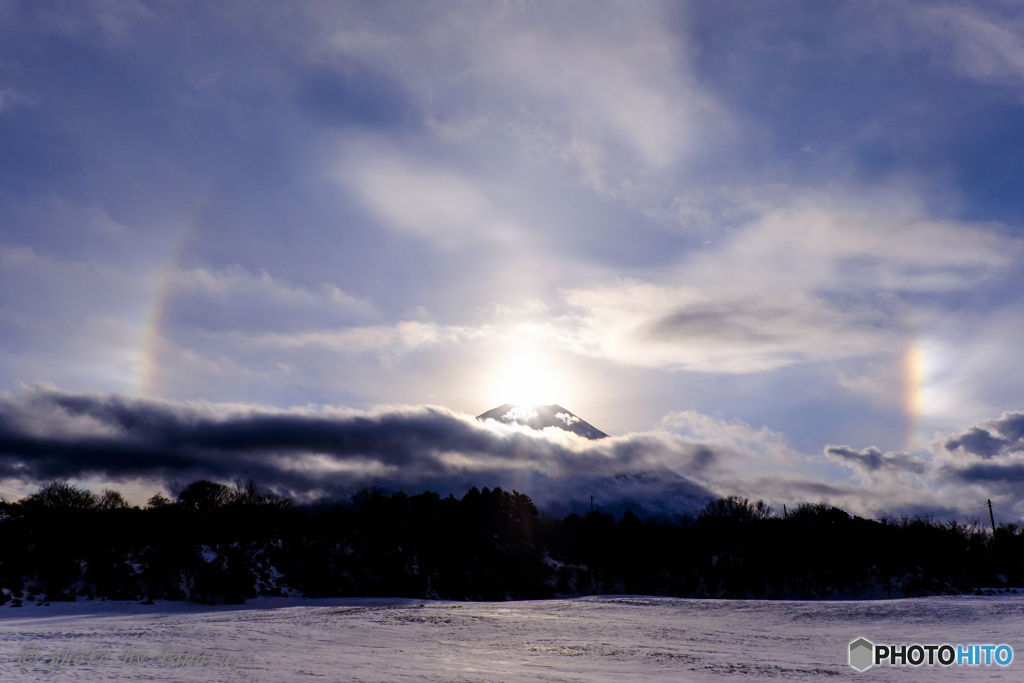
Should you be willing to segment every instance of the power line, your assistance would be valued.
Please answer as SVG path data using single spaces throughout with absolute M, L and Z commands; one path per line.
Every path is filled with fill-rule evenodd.
M 942 515 L 967 512 L 987 508 L 987 503 L 981 503 L 976 505 L 947 509 L 923 512 L 918 512 L 907 516 L 920 517 L 925 517 L 935 515 Z
M 955 508 L 912 513 L 904 516 L 919 518 L 935 516 L 952 515 L 956 514 L 959 515 L 970 512 L 980 512 L 988 509 L 989 501 L 977 504 Z M 1004 504 L 999 503 L 992 501 L 991 505 L 994 509 L 1005 514 L 1011 514 L 1019 518 L 1024 519 L 1024 512 Z M 895 517 L 898 515 L 885 515 L 888 517 Z
M 1024 513 L 1009 506 L 994 502 L 993 501 L 992 506 L 1000 511 L 1010 513 L 1022 518 L 1024 518 Z

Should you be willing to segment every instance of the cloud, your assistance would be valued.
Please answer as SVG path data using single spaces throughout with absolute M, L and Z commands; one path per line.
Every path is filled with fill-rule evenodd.
M 38 105 L 38 101 L 34 98 L 26 95 L 18 90 L 10 88 L 2 88 L 0 91 L 0 114 L 11 111 L 14 107 Z
M 328 320 L 297 320 L 284 314 L 274 325 L 281 329 L 290 322 L 296 329 L 282 331 L 250 329 L 240 325 L 220 330 L 208 330 L 199 326 L 189 327 L 180 320 L 160 344 L 156 372 L 159 376 L 158 389 L 178 395 L 188 395 L 247 384 L 272 386 L 284 382 L 310 387 L 319 386 L 344 389 L 349 383 L 381 382 L 381 373 L 387 375 L 401 367 L 415 354 L 432 353 L 448 354 L 494 334 L 488 326 L 464 327 L 409 320 L 377 325 L 341 324 L 334 327 L 321 327 Z M 259 325 L 258 308 L 253 308 L 252 325 Z M 303 323 L 317 327 L 304 328 Z M 351 379 L 354 372 L 359 380 Z
M 80 39 L 87 36 L 98 38 L 103 41 L 116 44 L 125 41 L 140 24 L 156 20 L 156 13 L 139 0 L 88 0 L 84 2 L 63 6 L 58 9 L 51 7 L 34 7 L 31 12 L 36 28 L 44 33 Z
M 470 48 L 481 63 L 481 75 L 512 89 L 527 111 L 534 110 L 538 126 L 551 136 L 562 136 L 563 145 L 570 148 L 581 143 L 624 146 L 645 166 L 658 170 L 675 162 L 695 138 L 695 120 L 703 110 L 714 109 L 712 98 L 702 94 L 689 76 L 678 39 L 660 25 L 658 8 L 640 12 L 620 13 L 609 7 L 619 18 L 618 23 L 579 21 L 582 15 L 575 13 L 569 26 L 563 25 L 568 17 L 557 11 L 541 21 L 539 15 L 529 11 L 507 16 L 501 33 L 490 33 Z
M 993 484 L 999 485 L 997 490 L 1007 488 L 1007 485 L 1017 485 L 1024 481 L 1024 462 L 1010 462 L 995 464 L 974 464 L 959 468 L 949 474 L 966 483 Z
M 787 445 L 783 434 L 770 430 L 766 425 L 757 430 L 741 420 L 726 420 L 691 411 L 673 411 L 662 419 L 660 426 L 670 432 L 702 444 L 702 450 L 700 461 L 702 466 L 725 477 L 746 476 L 758 471 L 775 471 L 791 468 L 801 457 Z
M 970 484 L 982 485 L 1006 495 L 1017 496 L 1024 478 L 1024 412 L 1006 411 L 998 418 L 981 421 L 969 428 L 939 439 L 934 446 L 942 464 L 941 472 L 947 480 Z
M 844 464 L 851 465 L 858 471 L 868 474 L 891 472 L 910 472 L 914 474 L 925 474 L 930 468 L 928 463 L 908 453 L 896 452 L 884 452 L 873 446 L 859 450 L 854 449 L 848 446 L 829 445 L 824 448 L 826 456 Z
M 156 288 L 155 278 L 143 266 L 122 267 L 90 259 L 63 258 L 28 247 L 8 247 L 0 244 L 0 327 L 4 336 L 0 354 L 0 373 L 11 381 L 58 381 L 66 384 L 125 389 L 135 386 L 139 349 L 143 343 L 149 299 Z
M 958 453 L 967 457 L 974 456 L 983 459 L 989 459 L 1009 456 L 1024 452 L 1024 412 L 1014 412 L 1006 411 L 1000 418 L 983 421 L 968 429 L 945 438 L 941 443 L 943 449 L 950 453 Z
M 933 464 L 915 454 L 838 446 L 827 446 L 823 457 L 858 474 L 860 482 L 823 475 L 815 460 L 793 450 L 779 433 L 688 411 L 667 416 L 661 429 L 592 441 L 554 427 L 540 431 L 513 424 L 485 421 L 437 406 L 382 406 L 367 411 L 316 405 L 283 410 L 244 404 L 185 403 L 108 394 L 78 393 L 39 386 L 0 396 L 0 481 L 22 490 L 57 477 L 114 485 L 123 481 L 142 491 L 141 481 L 174 491 L 198 477 L 224 481 L 252 477 L 262 485 L 303 500 L 344 496 L 354 485 L 376 485 L 409 492 L 428 490 L 459 495 L 472 486 L 500 486 L 526 492 L 544 509 L 557 513 L 587 509 L 591 494 L 604 509 L 620 512 L 629 506 L 650 513 L 692 512 L 717 495 L 739 495 L 780 505 L 824 500 L 861 514 L 914 513 L 974 504 L 988 496 L 1012 506 L 1024 498 L 1024 459 L 1016 452 L 1001 460 L 979 458 L 954 468 L 949 460 Z M 1020 414 L 1008 414 L 994 422 L 1008 430 L 1019 429 Z
M 436 406 L 381 407 L 370 411 L 315 407 L 278 410 L 244 405 L 181 403 L 108 395 L 65 392 L 38 386 L 0 400 L 0 477 L 35 482 L 55 478 L 149 479 L 174 486 L 201 477 L 224 480 L 248 476 L 278 491 L 303 498 L 325 494 L 336 498 L 356 484 L 376 484 L 411 490 L 464 491 L 472 486 L 501 486 L 527 491 L 542 503 L 565 504 L 581 495 L 580 486 L 599 487 L 602 494 L 659 500 L 683 509 L 699 507 L 712 493 L 663 468 L 666 461 L 685 468 L 704 457 L 699 446 L 667 434 L 639 434 L 593 442 L 553 427 L 545 431 L 487 422 Z
M 983 4 L 948 2 L 912 4 L 908 6 L 909 29 L 920 37 L 938 58 L 958 72 L 978 81 L 1019 86 L 1024 80 L 1024 19 L 1019 10 L 1006 3 Z
M 235 331 L 250 333 L 290 332 L 307 329 L 311 326 L 324 327 L 332 324 L 341 325 L 376 319 L 378 315 L 369 299 L 352 296 L 331 283 L 324 282 L 313 288 L 294 285 L 272 276 L 265 270 L 256 275 L 235 264 L 221 269 L 202 268 L 180 269 L 173 271 L 165 284 L 169 316 L 178 328 L 201 328 L 208 333 Z
M 251 348 L 267 348 L 290 352 L 320 350 L 350 355 L 371 354 L 385 362 L 394 363 L 406 352 L 424 347 L 441 346 L 458 346 L 491 333 L 486 327 L 471 329 L 410 321 L 401 321 L 391 326 L 355 326 L 342 329 L 322 331 L 307 331 L 291 334 L 277 334 L 233 335 L 236 341 Z
M 848 469 L 860 480 L 856 485 L 830 476 L 828 483 L 838 489 L 827 497 L 832 500 L 842 500 L 855 509 L 874 510 L 876 514 L 917 515 L 922 514 L 962 520 L 967 509 L 979 509 L 988 498 L 1003 505 L 1005 509 L 1020 508 L 1024 503 L 1024 444 L 1015 443 L 1022 434 L 1022 413 L 1007 413 L 996 419 L 982 421 L 957 433 L 937 437 L 930 447 L 931 457 L 922 452 L 886 451 L 874 446 L 859 449 L 846 445 L 827 445 L 823 453 L 824 459 Z M 961 512 L 942 512 L 959 508 Z
M 307 370 L 314 359 L 298 357 L 301 352 L 313 350 L 351 356 L 370 354 L 391 363 L 407 350 L 434 343 L 445 336 L 430 324 L 404 320 L 392 325 L 380 324 L 381 316 L 367 297 L 356 297 L 327 281 L 314 286 L 297 285 L 263 271 L 258 276 L 235 264 L 224 268 L 183 268 L 167 272 L 154 310 L 155 314 L 146 366 L 145 386 L 149 392 L 184 390 L 187 396 L 200 384 L 207 393 L 212 384 L 240 386 L 246 383 L 268 384 L 297 368 Z M 310 374 L 323 372 L 319 367 Z
M 367 300 L 361 300 L 346 294 L 330 283 L 322 283 L 319 293 L 310 292 L 307 288 L 291 286 L 276 280 L 267 271 L 262 271 L 259 276 L 253 275 L 236 264 L 220 270 L 213 270 L 205 268 L 183 269 L 173 272 L 172 279 L 175 288 L 184 291 L 196 291 L 211 295 L 219 295 L 257 292 L 262 301 L 279 300 L 290 306 L 303 305 L 325 300 L 331 303 L 363 312 L 372 311 L 372 307 Z
M 664 426 L 709 449 L 715 458 L 698 479 L 719 494 L 765 499 L 776 505 L 824 501 L 865 516 L 934 514 L 953 508 L 976 507 L 989 498 L 1011 508 L 1024 504 L 1024 413 L 1008 413 L 934 442 L 932 455 L 882 450 L 874 446 L 859 449 L 846 445 L 827 445 L 820 456 L 806 456 L 792 449 L 783 435 L 764 427 L 758 430 L 739 420 L 725 420 L 687 410 L 666 416 Z M 1003 444 L 995 456 L 964 452 L 964 435 L 976 436 L 981 429 Z M 828 469 L 838 465 L 855 476 L 845 478 Z M 967 445 L 978 443 L 967 438 Z
M 921 295 L 983 287 L 1015 263 L 1022 245 L 991 226 L 929 219 L 904 201 L 878 199 L 872 207 L 865 201 L 815 198 L 794 201 L 790 206 L 769 209 L 729 237 L 722 247 L 691 254 L 661 283 L 627 278 L 608 284 L 565 290 L 565 300 L 579 312 L 552 324 L 552 336 L 567 349 L 629 365 L 726 373 L 760 372 L 797 363 L 863 357 L 887 353 L 907 335 L 905 320 Z
M 347 159 L 338 172 L 339 179 L 354 190 L 370 211 L 395 230 L 419 236 L 442 248 L 451 249 L 470 242 L 495 240 L 509 242 L 522 231 L 486 194 L 481 183 L 439 166 L 398 157 L 383 151 L 368 149 Z
M 988 430 L 975 427 L 947 440 L 944 445 L 948 450 L 954 450 L 962 447 L 966 452 L 975 454 L 986 458 L 990 458 L 1004 450 L 1011 443 L 1005 439 L 994 437 Z
M 539 160 L 560 162 L 577 167 L 583 182 L 604 195 L 622 195 L 631 184 L 673 166 L 702 144 L 702 133 L 729 118 L 691 73 L 686 44 L 664 25 L 669 8 L 651 5 L 627 10 L 611 2 L 595 13 L 591 3 L 569 3 L 557 7 L 508 4 L 485 6 L 466 3 L 459 5 L 424 5 L 416 18 L 423 30 L 410 33 L 396 21 L 380 16 L 338 27 L 337 17 L 328 18 L 315 45 L 315 55 L 327 65 L 354 60 L 404 84 L 418 102 L 428 129 L 447 143 L 477 139 L 483 130 L 510 136 Z

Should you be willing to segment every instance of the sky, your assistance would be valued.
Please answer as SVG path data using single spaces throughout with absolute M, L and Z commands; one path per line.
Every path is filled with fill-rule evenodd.
M 1024 371 L 1019 352 L 1024 321 L 1024 7 L 1015 2 L 490 2 L 192 2 L 0 0 L 0 494 L 13 500 L 58 475 L 96 486 L 116 484 L 136 501 L 195 477 L 258 476 L 261 485 L 308 499 L 368 480 L 413 490 L 515 484 L 552 503 L 586 493 L 578 482 L 602 468 L 665 468 L 686 478 L 689 494 L 739 495 L 791 504 L 824 500 L 870 515 L 966 507 L 992 500 L 1024 510 Z M 612 436 L 602 445 L 475 422 L 471 417 L 508 403 L 559 404 Z M 307 439 L 304 420 L 335 436 Z

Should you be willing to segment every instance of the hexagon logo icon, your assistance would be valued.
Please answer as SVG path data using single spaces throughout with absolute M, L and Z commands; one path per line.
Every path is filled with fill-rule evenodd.
M 860 638 L 850 643 L 849 662 L 851 666 L 859 671 L 863 671 L 873 665 L 873 651 L 874 647 L 872 643 L 863 638 Z

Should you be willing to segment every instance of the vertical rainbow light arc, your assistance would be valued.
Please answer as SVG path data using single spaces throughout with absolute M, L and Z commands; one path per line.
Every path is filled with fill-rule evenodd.
M 159 369 L 163 330 L 169 302 L 172 296 L 178 270 L 187 246 L 196 231 L 200 216 L 208 204 L 208 200 L 201 201 L 179 232 L 162 270 L 159 287 L 151 309 L 142 352 L 139 391 L 144 396 L 157 396 L 159 389 Z
M 904 444 L 904 450 L 909 452 L 914 450 L 917 445 L 917 434 L 918 422 L 922 409 L 922 384 L 924 377 L 924 356 L 919 339 L 912 339 L 907 346 L 903 360 L 904 398 L 903 402 L 907 423 Z

